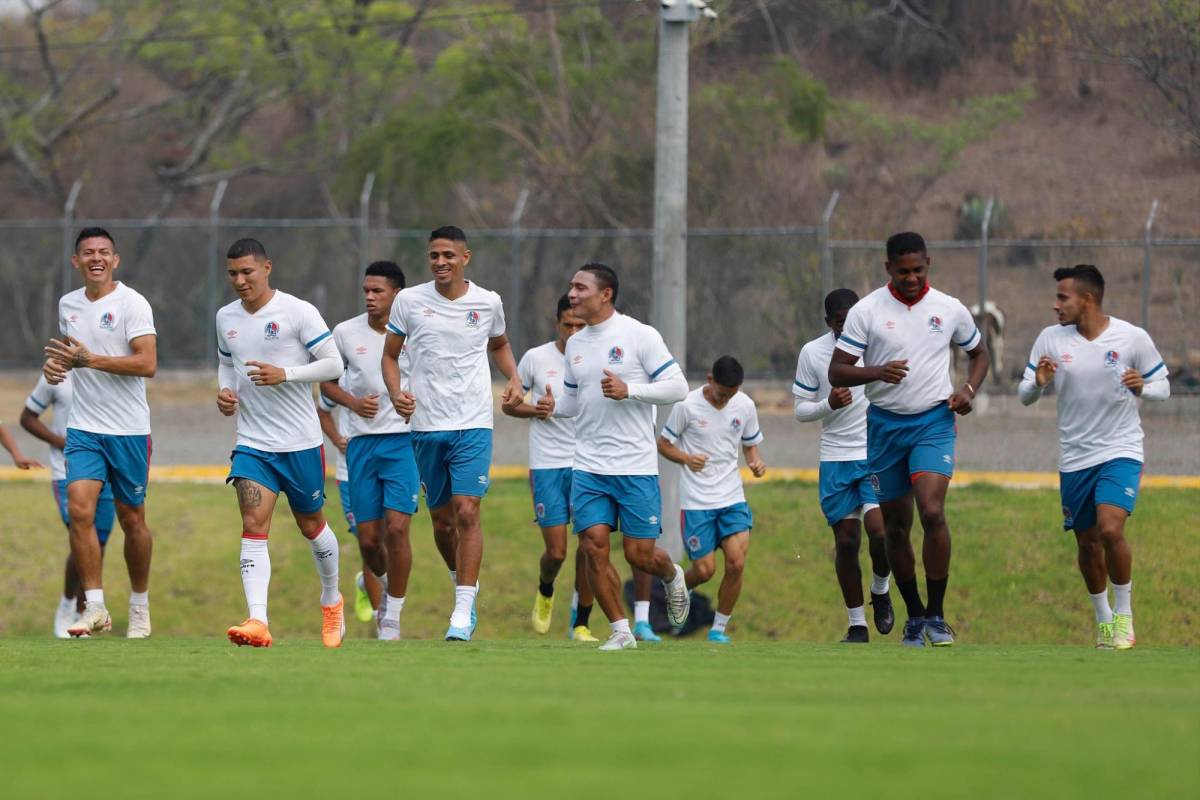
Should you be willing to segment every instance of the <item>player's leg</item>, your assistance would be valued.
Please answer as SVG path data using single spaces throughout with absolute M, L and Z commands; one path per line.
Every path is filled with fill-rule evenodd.
M 108 467 L 98 435 L 68 428 L 64 450 L 67 464 L 67 503 L 70 532 L 70 546 L 85 597 L 85 607 L 80 619 L 71 625 L 68 632 L 71 636 L 82 636 L 91 632 L 111 629 L 111 620 L 106 607 L 103 589 L 100 550 L 94 527 L 95 510 L 104 481 L 108 479 Z
M 130 638 L 147 638 L 151 632 L 148 592 L 153 543 L 153 538 L 145 518 L 145 506 L 152 442 L 149 436 L 101 436 L 100 443 L 109 471 L 109 484 L 115 502 L 116 516 L 124 534 L 124 555 L 130 579 L 129 625 L 126 635 Z
M 61 519 L 68 535 L 68 554 L 65 560 L 63 580 L 63 592 L 54 616 L 53 633 L 54 637 L 64 639 L 71 638 L 67 630 L 76 620 L 83 607 L 83 595 L 81 583 L 69 548 L 70 520 L 67 504 L 66 480 L 53 480 L 51 484 L 52 494 Z
M 566 558 L 567 546 L 567 526 L 563 524 L 540 528 L 544 543 L 544 549 L 539 560 L 539 572 L 538 585 L 531 617 L 531 623 L 536 633 L 543 634 L 548 632 L 551 624 L 554 600 L 554 582 Z
M 872 580 L 870 590 L 874 623 L 877 631 L 882 634 L 889 634 L 894 626 L 895 616 L 890 594 L 890 582 L 891 570 L 888 560 L 885 528 L 882 513 L 877 503 L 873 500 L 869 503 L 862 506 L 862 527 L 866 531 L 872 571 Z
M 869 640 L 862 586 L 862 575 L 859 560 L 861 537 L 861 524 L 856 514 L 845 517 L 832 525 L 835 549 L 835 571 L 847 614 L 849 627 L 841 643 L 865 643 Z
M 228 629 L 227 635 L 231 642 L 239 646 L 269 647 L 273 643 L 269 629 L 268 604 L 271 569 L 268 541 L 273 511 L 276 503 L 278 488 L 273 478 L 247 459 L 234 452 L 234 471 L 244 474 L 254 472 L 259 479 L 231 476 L 237 497 L 242 528 L 239 564 L 247 608 L 247 617 L 245 621 Z
M 953 632 L 945 620 L 944 599 L 948 583 L 951 553 L 951 536 L 945 513 L 945 499 L 949 484 L 949 477 L 940 474 L 927 472 L 916 476 L 914 483 L 914 493 L 917 511 L 923 528 L 922 561 L 925 573 L 927 593 L 926 606 L 926 635 L 932 646 L 948 646 L 954 643 Z
M 1095 493 L 1100 466 L 1071 472 L 1060 472 L 1060 494 L 1062 511 L 1064 516 L 1063 528 L 1074 532 L 1077 545 L 1077 565 L 1086 587 L 1094 610 L 1097 626 L 1096 649 L 1113 649 L 1114 616 L 1108 597 L 1108 570 L 1105 551 L 1099 531 Z
M 648 573 L 635 567 L 632 571 L 632 578 L 634 586 L 634 636 L 641 641 L 656 642 L 662 640 L 654 631 L 650 621 L 650 612 L 652 592 L 652 576 Z
M 689 590 L 710 580 L 715 573 L 716 567 L 715 551 L 717 546 L 717 510 L 682 510 L 681 515 L 681 534 L 688 556 L 692 563 L 685 572 L 685 582 Z
M 410 532 L 412 515 L 388 508 L 385 512 L 385 525 L 388 560 L 388 588 L 379 621 L 379 639 L 395 641 L 400 639 L 400 619 L 406 599 L 408 583 L 413 562 Z
M 306 450 L 276 454 L 271 462 L 276 471 L 282 491 L 286 494 L 296 523 L 302 535 L 308 540 L 321 587 L 319 602 L 322 614 L 321 636 L 325 647 L 341 647 L 345 632 L 343 599 L 339 590 L 340 545 L 323 512 L 325 496 L 325 467 L 323 446 Z
M 622 604 L 620 578 L 610 558 L 610 538 L 617 522 L 617 507 L 608 477 L 576 470 L 572 477 L 571 505 L 575 527 L 588 569 L 588 579 L 596 601 L 610 623 L 611 632 L 609 638 L 600 648 L 607 650 L 637 648 Z
M 1132 552 L 1125 535 L 1126 520 L 1133 513 L 1140 486 L 1142 463 L 1125 457 L 1101 464 L 1094 494 L 1096 506 L 1097 524 L 1114 597 L 1114 621 L 1113 648 L 1119 650 L 1131 649 L 1136 644 L 1131 603 L 1132 581 Z
M 568 638 L 578 641 L 591 642 L 597 641 L 590 629 L 590 616 L 595 600 L 589 577 L 590 568 L 582 540 L 576 535 L 575 578 L 568 634 Z
M 708 636 L 709 641 L 724 643 L 730 642 L 726 629 L 742 589 L 743 579 L 750 538 L 750 531 L 748 526 L 739 531 L 725 536 L 719 541 L 724 559 L 724 571 L 718 591 L 718 602 L 713 624 Z
M 661 499 L 657 475 L 618 476 L 612 482 L 615 492 L 614 500 L 617 504 L 617 511 L 626 559 L 630 566 L 658 577 L 664 583 L 668 617 L 673 626 L 683 626 L 690 610 L 690 597 L 686 584 L 684 570 L 673 562 L 668 554 L 655 544 L 661 532 Z
M 357 530 L 357 541 L 364 568 L 364 588 L 369 578 L 376 589 L 375 596 L 371 598 L 373 608 L 378 609 L 387 584 L 387 562 L 384 527 L 384 478 L 380 470 L 385 463 L 386 436 L 362 436 L 351 439 L 346 449 L 346 462 L 348 475 L 350 508 Z
M 483 549 L 481 503 L 489 487 L 489 476 L 492 452 L 492 431 L 488 429 L 470 429 L 453 432 L 445 460 L 449 475 L 452 505 L 457 529 L 455 606 L 447 634 L 447 640 L 469 640 L 476 626 L 476 608 Z M 466 631 L 466 636 L 459 635 L 461 631 Z

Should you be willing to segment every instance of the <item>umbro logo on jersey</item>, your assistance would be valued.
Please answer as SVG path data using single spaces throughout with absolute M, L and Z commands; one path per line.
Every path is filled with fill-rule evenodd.
M 422 312 L 425 317 L 433 317 L 435 312 L 432 309 L 428 308 L 424 308 Z
M 931 333 L 939 333 L 943 332 L 943 321 L 941 317 L 937 315 L 934 315 L 929 318 L 928 323 L 929 329 Z
M 572 363 L 577 365 L 583 363 L 583 358 L 581 355 L 577 355 L 572 359 Z
M 943 454 L 943 461 L 948 464 L 953 464 L 953 456 L 949 454 Z
M 467 327 L 476 328 L 479 326 L 480 316 L 478 312 L 472 310 L 467 313 L 466 321 Z
M 232 339 L 238 336 L 238 330 L 230 330 L 225 333 L 227 339 Z
M 360 345 L 355 348 L 355 353 L 359 355 L 366 355 L 368 351 L 367 347 L 363 345 Z
M 1065 352 L 1060 355 L 1060 360 L 1064 363 L 1069 363 L 1073 361 L 1073 357 L 1070 352 Z
M 623 363 L 623 349 L 619 346 L 613 346 L 608 353 L 608 363 L 613 364 L 619 364 Z
M 885 328 L 888 330 L 894 330 L 897 324 L 892 320 L 887 320 L 885 323 Z
M 100 319 L 100 328 L 108 330 L 113 330 L 115 325 L 115 317 L 112 312 L 105 312 Z
M 78 321 L 78 319 L 77 315 L 71 315 L 67 318 L 70 323 L 74 323 Z
M 545 374 L 549 377 L 554 377 L 558 375 L 559 374 L 557 370 L 553 369 L 549 369 Z
M 1111 367 L 1119 363 L 1120 358 L 1119 351 L 1111 350 L 1105 353 L 1105 365 Z
M 264 336 L 266 340 L 274 340 L 278 338 L 280 330 L 278 323 L 271 321 L 272 322 L 267 322 L 264 328 Z
M 709 423 L 707 419 L 700 419 L 696 421 L 699 428 L 706 428 Z

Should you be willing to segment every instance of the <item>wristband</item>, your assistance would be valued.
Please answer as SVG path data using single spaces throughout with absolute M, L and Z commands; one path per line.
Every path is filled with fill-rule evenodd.
M 965 386 L 970 393 L 972 398 L 976 398 L 975 397 L 977 393 L 974 387 L 968 382 L 964 382 Z

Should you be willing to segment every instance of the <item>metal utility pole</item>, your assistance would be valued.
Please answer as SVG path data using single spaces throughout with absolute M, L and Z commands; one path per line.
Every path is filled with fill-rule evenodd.
M 222 179 L 217 185 L 209 205 L 208 254 L 208 269 L 206 286 L 208 347 L 215 348 L 216 338 L 216 323 L 215 318 L 219 305 L 220 292 L 218 288 L 221 265 L 220 250 L 220 210 L 228 185 L 228 179 Z
M 1149 311 L 1152 275 L 1153 229 L 1159 205 L 1157 197 L 1152 203 L 1144 228 L 1143 263 L 1141 294 L 1141 327 L 1149 331 Z

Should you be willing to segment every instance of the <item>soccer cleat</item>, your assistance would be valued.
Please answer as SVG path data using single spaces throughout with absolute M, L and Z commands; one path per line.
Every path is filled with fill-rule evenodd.
M 149 638 L 151 634 L 151 625 L 149 609 L 148 605 L 130 605 L 127 630 L 127 638 L 134 639 L 140 639 Z
M 940 616 L 927 616 L 925 620 L 925 634 L 928 638 L 929 644 L 935 647 L 945 647 L 954 645 L 954 632 L 950 625 Z
M 911 617 L 905 623 L 901 643 L 903 646 L 912 647 L 925 647 L 926 618 L 922 617 Z
M 707 640 L 712 643 L 723 644 L 730 644 L 732 641 L 730 637 L 723 631 L 718 631 L 714 629 L 710 629 L 707 636 Z
M 1116 650 L 1126 650 L 1131 649 L 1135 646 L 1136 642 L 1133 626 L 1132 615 L 1118 614 L 1114 614 L 1112 646 Z
M 1097 649 L 1110 650 L 1114 648 L 1114 622 L 1098 623 L 1097 637 L 1095 646 Z
M 684 571 L 679 565 L 674 564 L 675 578 L 665 586 L 668 616 L 672 624 L 677 627 L 684 625 L 690 612 L 690 595 L 684 579 Z
M 661 642 L 661 637 L 656 634 L 649 622 L 637 622 L 634 627 L 633 632 L 634 638 L 641 641 L 650 642 Z
M 539 590 L 535 594 L 535 602 L 531 616 L 531 620 L 533 628 L 538 634 L 546 634 L 550 628 L 554 601 L 553 597 L 544 597 Z
M 598 649 L 601 651 L 617 651 L 627 649 L 636 649 L 637 645 L 637 641 L 632 634 L 626 631 L 613 631 L 610 636 Z
M 891 632 L 894 626 L 895 618 L 893 606 L 888 594 L 879 594 L 871 593 L 871 599 L 870 603 L 872 607 L 874 624 L 879 633 L 885 635 Z
M 468 628 L 461 628 L 450 625 L 445 635 L 445 641 L 460 641 L 467 642 L 471 641 L 472 630 Z
M 477 606 L 478 586 L 477 587 L 477 591 L 476 600 L 473 600 L 470 613 L 469 636 L 473 636 L 477 626 L 477 611 L 476 604 Z
M 232 643 L 239 646 L 270 647 L 273 640 L 266 623 L 254 618 L 249 618 L 240 624 L 227 629 L 227 636 Z
M 373 612 L 369 595 L 366 591 L 363 572 L 359 571 L 355 577 L 356 594 L 355 601 L 355 614 L 357 619 L 361 622 L 366 623 L 371 621 Z
M 69 608 L 65 608 L 60 604 L 55 615 L 53 627 L 53 634 L 55 638 L 62 639 L 67 639 L 72 638 L 67 629 L 77 621 L 78 617 L 73 605 Z
M 398 620 L 380 619 L 378 627 L 378 639 L 381 641 L 401 641 L 401 628 Z
M 105 606 L 99 603 L 87 603 L 83 612 L 77 621 L 70 626 L 67 631 L 69 635 L 76 638 L 85 637 L 95 632 L 103 632 L 110 631 L 112 627 L 112 620 Z
M 869 643 L 869 633 L 868 628 L 864 625 L 853 625 L 848 628 L 846 635 L 840 641 L 840 643 L 850 644 Z
M 343 641 L 345 633 L 344 608 L 344 601 L 339 592 L 339 598 L 336 604 L 328 606 L 321 606 L 322 618 L 322 624 L 321 635 L 323 644 L 327 647 L 332 648 L 340 647 Z
M 595 642 L 599 641 L 592 633 L 587 625 L 577 625 L 569 632 L 569 638 L 574 641 L 587 642 Z

